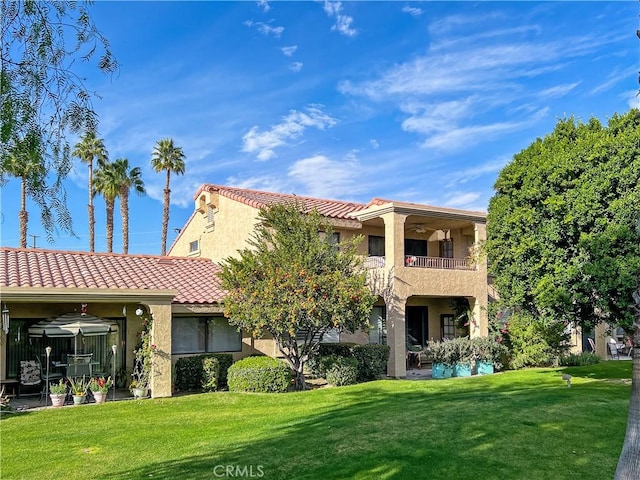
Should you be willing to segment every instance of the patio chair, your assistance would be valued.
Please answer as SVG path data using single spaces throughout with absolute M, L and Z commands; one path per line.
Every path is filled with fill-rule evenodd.
M 617 346 L 615 342 L 614 343 L 610 342 L 607 342 L 608 352 L 612 359 L 614 359 L 619 360 L 619 356 Z
M 591 349 L 591 353 L 595 353 L 596 352 L 596 348 L 594 339 L 588 337 L 588 341 Z
M 49 368 L 48 377 L 46 367 L 47 366 L 43 366 L 40 359 L 37 355 L 36 358 L 36 362 L 40 371 L 40 378 L 43 383 L 41 391 L 41 401 L 47 393 L 47 384 L 53 382 L 58 382 L 63 376 L 60 372 L 52 372 L 53 368 L 50 363 Z
M 34 360 L 24 360 L 19 362 L 19 373 L 18 396 L 19 398 L 21 394 L 24 395 L 23 390 L 35 388 L 35 392 L 29 393 L 32 395 L 36 395 L 40 394 L 40 387 L 42 383 L 41 374 L 40 376 L 41 370 L 38 362 Z
M 85 376 L 89 378 L 93 377 L 92 372 L 92 366 L 91 362 L 92 358 L 92 354 L 83 354 L 79 355 L 68 355 L 67 377 L 80 377 Z

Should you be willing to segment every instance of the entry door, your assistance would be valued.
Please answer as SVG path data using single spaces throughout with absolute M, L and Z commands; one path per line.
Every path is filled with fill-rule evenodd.
M 426 346 L 429 337 L 428 326 L 428 306 L 406 306 L 406 321 L 407 345 L 418 345 L 422 347 Z

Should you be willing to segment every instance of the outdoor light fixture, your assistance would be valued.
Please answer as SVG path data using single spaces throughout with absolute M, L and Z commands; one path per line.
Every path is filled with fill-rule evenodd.
M 116 388 L 116 359 L 117 347 L 114 343 L 111 347 L 113 354 L 112 364 L 113 374 L 112 378 L 113 383 L 113 387 L 112 400 L 116 401 L 115 400 Z
M 145 311 L 141 308 L 139 307 L 135 310 L 135 314 L 138 316 L 142 316 L 144 312 Z
M 46 383 L 45 406 L 48 406 L 49 392 L 49 377 L 50 361 L 50 357 L 52 349 L 49 345 L 45 348 L 46 356 Z
M 5 303 L 3 306 L 1 314 L 2 318 L 2 328 L 6 335 L 7 333 L 8 335 L 10 321 L 9 310 Z

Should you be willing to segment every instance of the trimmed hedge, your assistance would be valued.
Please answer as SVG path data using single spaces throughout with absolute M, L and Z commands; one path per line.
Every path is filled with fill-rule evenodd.
M 291 384 L 291 371 L 288 365 L 284 361 L 265 356 L 258 357 L 248 357 L 238 361 L 231 366 L 228 371 L 228 382 L 229 390 L 235 392 L 247 392 L 280 393 L 288 391 Z
M 216 354 L 206 354 L 180 358 L 176 363 L 175 370 L 175 388 L 179 391 L 215 391 L 227 386 L 227 371 L 233 362 L 233 358 L 231 354 L 221 353 Z
M 334 355 L 324 358 L 333 360 L 326 372 L 326 379 L 329 384 L 339 386 L 355 384 L 357 382 L 358 368 L 358 361 L 354 358 L 344 357 Z
M 386 373 L 387 364 L 390 352 L 390 347 L 386 345 L 370 344 L 336 343 L 325 343 L 319 345 L 319 354 L 310 360 L 308 364 L 312 374 L 318 377 L 326 377 L 329 366 L 333 363 L 332 357 L 354 358 L 357 362 L 357 381 L 368 381 L 377 379 Z

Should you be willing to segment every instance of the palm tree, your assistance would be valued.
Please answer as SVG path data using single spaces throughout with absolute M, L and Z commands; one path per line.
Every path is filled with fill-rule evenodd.
M 105 198 L 106 208 L 106 229 L 107 253 L 112 253 L 113 247 L 113 217 L 115 201 L 119 194 L 121 186 L 121 177 L 115 164 L 113 163 L 104 163 L 96 172 L 94 182 L 95 194 L 100 194 Z
M 129 209 L 128 202 L 131 189 L 140 195 L 145 195 L 144 183 L 141 178 L 141 171 L 139 167 L 129 168 L 128 158 L 119 158 L 114 161 L 114 165 L 118 173 L 120 180 L 120 189 L 119 193 L 122 222 L 123 253 L 128 253 L 129 233 Z
M 162 255 L 166 255 L 166 243 L 169 218 L 170 190 L 170 177 L 171 171 L 179 175 L 185 173 L 185 156 L 181 147 L 176 147 L 172 139 L 167 138 L 158 141 L 152 154 L 151 165 L 156 172 L 166 171 L 166 185 L 164 191 L 163 222 L 162 231 Z
M 92 253 L 95 249 L 95 223 L 93 201 L 94 194 L 93 187 L 93 163 L 94 157 L 98 162 L 98 166 L 101 167 L 108 161 L 108 153 L 104 145 L 103 139 L 98 138 L 95 131 L 87 131 L 81 139 L 81 141 L 75 145 L 72 155 L 79 158 L 83 162 L 88 164 L 89 173 L 88 178 L 89 201 L 88 208 L 89 230 L 89 247 Z
M 26 208 L 26 198 L 29 191 L 31 194 L 38 189 L 31 188 L 40 184 L 44 181 L 46 174 L 46 170 L 43 159 L 42 148 L 39 136 L 35 134 L 27 134 L 24 139 L 17 144 L 2 161 L 0 168 L 0 172 L 21 179 L 21 208 L 19 212 L 20 232 L 20 248 L 27 248 L 27 237 L 28 215 Z

